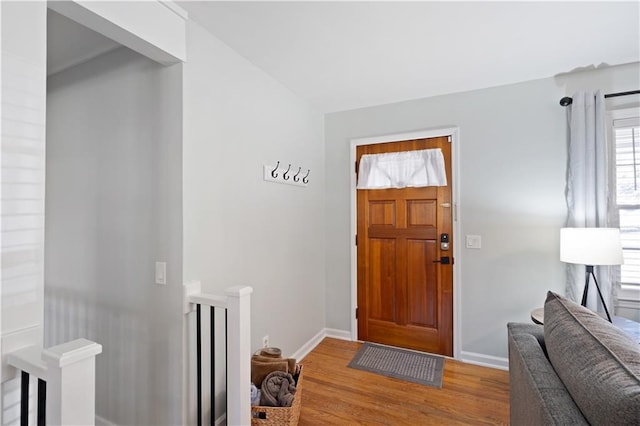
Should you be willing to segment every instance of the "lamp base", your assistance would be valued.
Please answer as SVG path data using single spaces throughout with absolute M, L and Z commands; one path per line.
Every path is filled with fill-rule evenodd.
M 611 317 L 608 310 L 594 273 L 594 265 L 586 265 L 585 282 L 584 290 L 583 292 L 581 304 L 582 306 L 586 307 L 587 298 L 589 283 L 590 276 L 593 276 L 594 281 L 601 301 L 603 306 L 609 322 L 612 322 Z

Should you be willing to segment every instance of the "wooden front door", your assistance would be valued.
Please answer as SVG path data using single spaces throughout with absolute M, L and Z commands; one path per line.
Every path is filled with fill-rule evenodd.
M 357 190 L 357 282 L 358 304 L 358 339 L 445 355 L 453 357 L 453 258 L 451 176 L 451 145 L 448 136 L 399 142 L 358 146 L 356 152 L 358 165 L 362 154 L 371 154 L 440 148 L 444 155 L 448 186 L 395 189 Z M 449 250 L 441 250 L 441 234 L 449 234 Z M 448 257 L 450 263 L 441 262 L 443 257 Z

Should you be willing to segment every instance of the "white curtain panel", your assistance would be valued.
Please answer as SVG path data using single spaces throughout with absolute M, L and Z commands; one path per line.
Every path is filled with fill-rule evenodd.
M 444 158 L 441 149 L 427 149 L 423 150 L 408 151 L 378 154 L 370 154 L 362 155 L 359 167 L 357 189 L 380 189 L 433 186 L 446 186 L 447 182 Z
M 606 141 L 604 95 L 599 91 L 594 92 L 580 92 L 573 95 L 573 101 L 568 110 L 570 136 L 569 141 L 569 156 L 566 195 L 568 210 L 567 227 L 609 227 L 608 213 L 609 209 L 608 160 L 608 151 Z M 580 303 L 585 281 L 585 265 L 568 264 L 566 290 L 568 298 Z M 615 288 L 611 279 L 611 266 L 595 266 L 595 273 L 608 308 L 612 312 Z M 601 311 L 595 283 L 590 282 L 587 304 L 591 309 Z

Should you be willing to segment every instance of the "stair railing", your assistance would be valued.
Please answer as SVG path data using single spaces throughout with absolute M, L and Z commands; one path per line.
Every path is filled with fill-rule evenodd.
M 85 339 L 78 339 L 43 350 L 36 346 L 29 346 L 7 354 L 7 363 L 21 372 L 21 381 L 20 422 L 21 426 L 27 426 L 29 419 L 29 382 L 31 376 L 38 378 L 37 407 L 37 426 L 74 424 L 95 425 L 95 357 L 102 352 L 102 345 Z
M 215 388 L 215 370 L 216 340 L 215 331 L 220 328 L 214 324 L 215 312 L 219 309 L 224 310 L 225 361 L 226 391 L 225 411 L 226 424 L 232 426 L 251 425 L 250 383 L 251 343 L 251 287 L 239 286 L 228 288 L 223 297 L 201 292 L 201 282 L 185 283 L 183 294 L 183 313 L 185 317 L 185 335 L 195 337 L 195 344 L 188 338 L 186 343 L 188 364 L 185 383 L 185 424 L 195 424 L 202 426 L 204 405 L 208 402 L 212 425 L 215 418 L 213 398 L 218 395 Z M 204 351 L 202 347 L 202 307 L 209 308 L 209 326 L 211 347 Z M 203 401 L 203 373 L 203 358 L 209 358 L 211 375 L 210 381 L 211 387 L 209 401 Z M 195 314 L 195 334 L 190 328 L 190 317 Z M 193 388 L 195 388 L 195 397 L 191 398 Z M 195 416 L 190 415 L 195 409 Z M 191 374 L 194 368 L 195 363 L 195 373 Z M 208 353 L 209 357 L 202 357 Z

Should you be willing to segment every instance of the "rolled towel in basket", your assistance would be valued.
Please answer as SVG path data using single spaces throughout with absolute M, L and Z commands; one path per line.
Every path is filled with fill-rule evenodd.
M 280 371 L 274 371 L 267 376 L 262 383 L 261 390 L 261 405 L 265 406 L 282 407 L 290 407 L 293 402 L 296 389 L 295 380 L 291 374 Z
M 286 373 L 288 372 L 288 364 L 287 360 L 281 359 L 265 360 L 261 357 L 254 355 L 251 361 L 251 381 L 256 384 L 256 386 L 260 388 L 265 378 L 271 373 L 275 371 L 280 371 Z
M 292 358 L 284 359 L 279 348 L 263 348 L 253 355 L 251 361 L 251 381 L 259 387 L 268 374 L 274 371 L 282 371 L 286 373 L 294 374 L 296 367 L 296 360 Z

